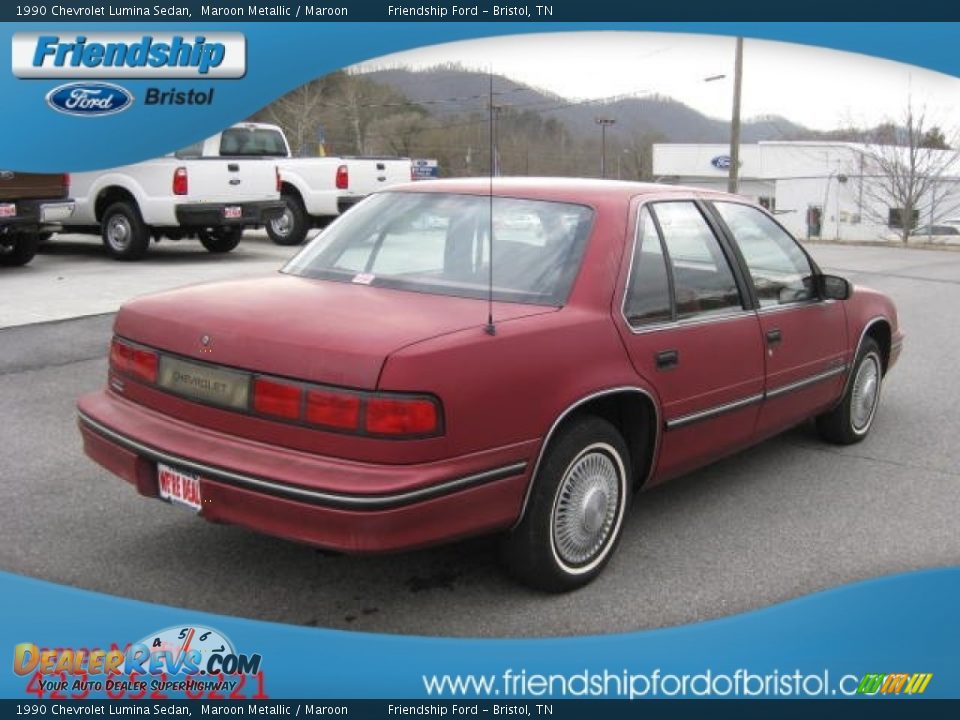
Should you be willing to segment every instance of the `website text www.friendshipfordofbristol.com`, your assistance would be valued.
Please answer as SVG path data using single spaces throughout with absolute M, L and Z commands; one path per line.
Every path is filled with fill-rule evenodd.
M 604 698 L 627 699 L 681 697 L 790 697 L 794 698 L 835 697 L 883 694 L 912 696 L 922 694 L 931 678 L 930 673 L 884 673 L 844 674 L 833 679 L 828 668 L 816 673 L 770 671 L 762 675 L 740 668 L 731 673 L 717 673 L 708 669 L 699 673 L 665 673 L 660 668 L 644 673 L 583 670 L 575 673 L 545 674 L 522 669 L 507 669 L 499 674 L 460 674 L 422 675 L 424 690 L 430 697 L 513 698 Z

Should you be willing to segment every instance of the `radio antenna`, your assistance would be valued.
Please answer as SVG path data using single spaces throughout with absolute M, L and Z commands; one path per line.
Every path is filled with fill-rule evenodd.
M 493 250 L 494 228 L 494 198 L 493 189 L 496 159 L 495 136 L 495 115 L 492 65 L 489 70 L 489 148 L 490 154 L 489 177 L 489 212 L 488 245 L 488 315 L 485 332 L 492 336 L 496 334 L 496 329 L 493 318 L 493 261 L 494 255 Z

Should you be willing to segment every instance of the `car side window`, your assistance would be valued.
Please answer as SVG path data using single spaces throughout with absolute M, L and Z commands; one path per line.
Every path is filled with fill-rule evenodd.
M 761 308 L 814 299 L 813 269 L 808 258 L 794 239 L 774 221 L 758 209 L 746 205 L 715 201 L 714 205 L 736 241 L 745 260 L 755 288 Z
M 697 206 L 692 201 L 667 201 L 652 204 L 652 211 L 660 228 L 673 275 L 674 297 L 678 319 L 729 313 L 743 307 L 741 298 L 732 269 L 715 235 Z
M 638 218 L 636 243 L 624 307 L 624 314 L 631 327 L 636 327 L 646 324 L 670 321 L 672 317 L 670 290 L 666 263 L 659 235 L 648 208 L 642 207 Z

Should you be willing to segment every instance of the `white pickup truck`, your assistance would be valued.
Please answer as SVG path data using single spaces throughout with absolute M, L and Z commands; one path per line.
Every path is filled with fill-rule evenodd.
M 396 184 L 409 182 L 412 177 L 412 163 L 409 158 L 339 157 L 292 158 L 286 137 L 279 126 L 262 123 L 240 123 L 224 131 L 218 148 L 210 148 L 222 156 L 278 160 L 282 180 L 281 197 L 285 206 L 283 214 L 265 225 L 270 238 L 278 245 L 296 245 L 302 243 L 310 228 L 324 226 L 355 203 L 374 192 Z
M 67 232 L 100 232 L 108 254 L 119 260 L 136 260 L 142 258 L 149 248 L 150 239 L 197 237 L 210 253 L 224 253 L 233 250 L 239 242 L 244 228 L 264 225 L 282 216 L 287 206 L 280 199 L 280 172 L 277 163 L 240 155 L 231 158 L 222 152 L 229 130 L 174 153 L 136 164 L 99 171 L 72 174 L 71 188 L 75 199 L 75 212 L 63 229 Z

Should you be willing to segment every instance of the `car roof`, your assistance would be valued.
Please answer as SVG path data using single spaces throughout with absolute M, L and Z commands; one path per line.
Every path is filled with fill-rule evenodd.
M 638 195 L 682 195 L 702 197 L 735 198 L 743 202 L 743 197 L 720 192 L 679 185 L 584 178 L 556 177 L 475 177 L 471 178 L 442 179 L 413 182 L 391 187 L 388 191 L 473 194 L 486 195 L 492 193 L 497 196 L 589 203 L 617 198 L 626 202 Z

